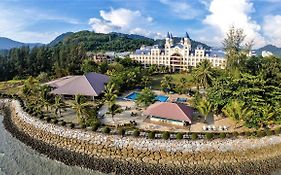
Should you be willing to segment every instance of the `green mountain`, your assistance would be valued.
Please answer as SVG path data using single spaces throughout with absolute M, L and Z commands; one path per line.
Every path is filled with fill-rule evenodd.
M 271 52 L 276 56 L 277 56 L 281 57 L 281 48 L 277 47 L 273 45 L 267 45 L 263 47 L 256 50 L 256 54 L 259 55 L 263 54 L 262 53 L 262 51 L 267 51 Z
M 74 33 L 68 33 L 61 35 L 49 44 L 52 46 L 52 43 L 56 43 L 61 46 L 66 45 L 84 45 L 87 51 L 114 51 L 118 52 L 129 51 L 133 51 L 140 48 L 143 45 L 153 45 L 157 44 L 163 47 L 166 39 L 160 39 L 156 40 L 139 35 L 118 33 L 113 32 L 108 34 L 97 33 L 89 31 L 82 31 Z M 194 48 L 201 44 L 204 48 L 208 49 L 211 47 L 203 43 L 191 40 L 193 49 Z M 180 37 L 174 37 L 174 42 L 176 43 L 180 42 Z
M 53 47 L 54 46 L 61 42 L 67 37 L 68 37 L 74 33 L 72 32 L 67 32 L 65 33 L 64 33 L 58 36 L 52 41 L 49 43 L 49 46 Z
M 32 48 L 36 46 L 41 46 L 44 44 L 38 43 L 24 43 L 12 40 L 8 38 L 2 37 L 0 37 L 0 50 L 10 49 L 15 48 L 23 47 L 24 46 L 28 46 Z

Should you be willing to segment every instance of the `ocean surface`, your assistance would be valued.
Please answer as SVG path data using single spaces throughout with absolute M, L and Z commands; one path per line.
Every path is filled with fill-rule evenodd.
M 96 172 L 78 167 L 72 166 L 68 166 L 60 162 L 50 159 L 45 156 L 38 153 L 27 146 L 15 138 L 12 137 L 10 133 L 6 131 L 4 127 L 2 121 L 4 117 L 0 115 L 0 175 L 105 175 L 102 173 Z

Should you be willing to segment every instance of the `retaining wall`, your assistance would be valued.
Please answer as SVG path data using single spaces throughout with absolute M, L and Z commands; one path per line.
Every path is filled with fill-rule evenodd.
M 15 136 L 38 151 L 47 155 L 51 158 L 57 159 L 69 165 L 78 165 L 100 171 L 105 172 L 114 172 L 117 174 L 242 174 L 267 174 L 280 167 L 279 162 L 281 155 L 281 136 L 273 136 L 248 139 L 244 138 L 238 139 L 217 139 L 209 141 L 205 140 L 189 141 L 191 140 L 172 140 L 152 139 L 129 137 L 123 137 L 116 135 L 107 135 L 100 133 L 78 129 L 72 129 L 57 125 L 48 123 L 33 117 L 26 113 L 22 110 L 18 101 L 5 99 L 0 101 L 0 106 L 5 106 L 5 112 L 4 123 L 7 129 Z

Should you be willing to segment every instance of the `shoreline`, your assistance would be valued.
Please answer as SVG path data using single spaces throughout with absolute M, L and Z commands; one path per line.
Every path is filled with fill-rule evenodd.
M 280 156 L 276 156 L 275 158 L 262 160 L 253 162 L 247 162 L 232 164 L 234 163 L 227 164 L 221 163 L 216 167 L 210 164 L 204 167 L 200 165 L 195 166 L 191 167 L 183 166 L 185 167 L 168 166 L 160 164 L 141 163 L 133 161 L 124 161 L 116 160 L 108 158 L 95 157 L 60 148 L 56 146 L 49 144 L 37 139 L 33 138 L 22 130 L 18 128 L 15 124 L 12 119 L 12 113 L 11 109 L 7 109 L 4 113 L 4 117 L 3 122 L 5 129 L 11 133 L 15 137 L 22 142 L 38 152 L 47 156 L 48 158 L 62 162 L 67 165 L 74 166 L 79 166 L 81 167 L 99 171 L 104 173 L 127 174 L 161 174 L 165 175 L 176 174 L 199 174 L 197 175 L 206 174 L 269 174 L 275 170 L 281 168 L 281 164 L 279 164 Z

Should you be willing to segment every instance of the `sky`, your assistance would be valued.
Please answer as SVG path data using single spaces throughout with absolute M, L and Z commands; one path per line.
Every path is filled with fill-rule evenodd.
M 83 30 L 88 30 L 102 33 L 119 32 L 133 34 L 139 34 L 156 39 L 165 37 L 167 32 L 171 32 L 174 36 L 182 37 L 187 31 L 191 38 L 217 47 L 221 46 L 224 36 L 231 26 L 238 28 L 242 28 L 247 36 L 246 42 L 254 40 L 255 47 L 261 47 L 267 44 L 272 44 L 281 47 L 281 0 L 0 0 L 0 36 L 23 42 L 33 42 L 48 43 L 53 40 L 56 36 L 69 31 L 75 32 Z

